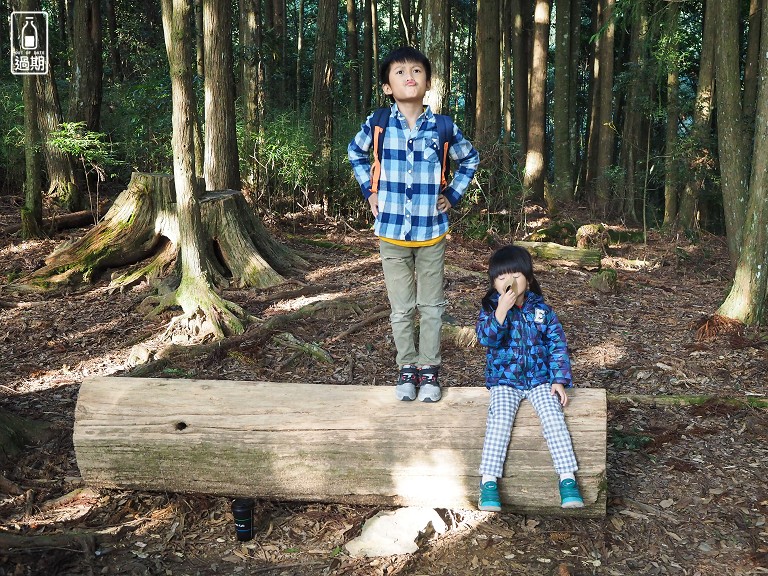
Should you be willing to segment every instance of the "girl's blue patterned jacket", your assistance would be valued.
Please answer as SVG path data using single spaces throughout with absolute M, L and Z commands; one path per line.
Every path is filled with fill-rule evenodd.
M 523 390 L 530 389 L 542 384 L 562 384 L 566 387 L 572 387 L 571 365 L 564 331 L 555 313 L 540 295 L 527 291 L 522 308 L 514 306 L 508 313 L 503 324 L 499 323 L 495 316 L 495 308 L 498 302 L 498 294 L 492 296 L 494 311 L 481 310 L 476 327 L 478 342 L 487 347 L 486 386 L 507 385 Z

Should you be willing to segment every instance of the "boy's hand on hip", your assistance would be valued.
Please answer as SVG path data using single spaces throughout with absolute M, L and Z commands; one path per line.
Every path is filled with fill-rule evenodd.
M 437 208 L 440 212 L 444 213 L 448 211 L 451 207 L 451 205 L 447 198 L 444 195 L 440 194 L 437 200 Z
M 378 207 L 378 193 L 374 193 L 368 196 L 368 200 L 372 213 L 376 218 L 379 212 Z
M 558 396 L 561 404 L 564 408 L 568 402 L 568 398 L 563 384 L 552 384 L 551 389 L 551 396 Z

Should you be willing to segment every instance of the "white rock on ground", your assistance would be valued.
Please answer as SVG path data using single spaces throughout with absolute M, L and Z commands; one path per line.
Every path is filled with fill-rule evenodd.
M 411 553 L 415 552 L 419 546 L 419 535 L 433 532 L 443 534 L 447 529 L 446 524 L 433 508 L 407 507 L 391 511 L 380 512 L 365 522 L 360 536 L 352 540 L 345 545 L 347 552 L 353 557 L 372 557 Z

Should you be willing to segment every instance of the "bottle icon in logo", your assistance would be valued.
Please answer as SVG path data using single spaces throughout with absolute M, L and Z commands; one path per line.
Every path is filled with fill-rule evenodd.
M 38 46 L 38 41 L 37 30 L 32 17 L 26 17 L 25 23 L 22 29 L 21 40 L 21 47 L 26 50 L 36 50 Z

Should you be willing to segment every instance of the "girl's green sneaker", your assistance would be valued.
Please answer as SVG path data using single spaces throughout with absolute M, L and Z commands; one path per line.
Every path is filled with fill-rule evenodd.
M 561 499 L 561 508 L 579 508 L 584 507 L 584 502 L 582 498 L 576 481 L 571 479 L 564 479 L 559 484 L 559 488 Z
M 481 485 L 480 495 L 478 502 L 478 509 L 484 511 L 501 511 L 501 505 L 497 482 L 489 481 Z

